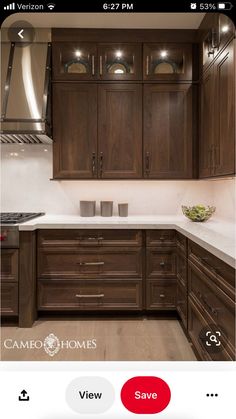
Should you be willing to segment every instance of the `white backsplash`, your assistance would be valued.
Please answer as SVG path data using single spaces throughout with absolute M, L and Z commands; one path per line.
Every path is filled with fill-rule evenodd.
M 181 215 L 181 204 L 191 205 L 200 203 L 217 205 L 217 218 L 222 217 L 230 221 L 235 217 L 235 188 L 233 179 L 214 181 L 126 181 L 49 181 L 52 176 L 52 147 L 47 145 L 40 145 L 32 146 L 4 145 L 1 149 L 1 211 L 43 211 L 47 213 L 64 214 L 74 214 L 79 213 L 79 200 L 96 200 L 98 210 L 100 200 L 114 200 L 114 214 L 117 214 L 117 202 L 129 202 L 129 213 L 135 215 L 143 214 L 150 215 Z

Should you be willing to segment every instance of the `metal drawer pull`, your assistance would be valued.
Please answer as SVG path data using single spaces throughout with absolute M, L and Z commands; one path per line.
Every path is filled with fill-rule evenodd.
M 93 152 L 92 155 L 92 174 L 95 175 L 96 169 L 96 159 L 95 152 Z
M 149 73 L 149 55 L 147 55 L 146 60 L 146 75 L 150 74 Z
M 76 294 L 75 297 L 80 298 L 102 298 L 106 295 L 102 294 L 87 294 L 89 295 L 83 294 Z
M 145 162 L 145 166 L 146 174 L 149 175 L 150 171 L 150 153 L 148 152 L 146 152 Z
M 165 294 L 160 294 L 160 298 L 165 298 Z
M 165 262 L 160 262 L 160 266 L 165 266 Z
M 100 56 L 99 59 L 99 70 L 101 76 L 103 73 L 103 67 L 102 56 Z
M 80 262 L 76 263 L 79 264 L 81 266 L 87 265 L 90 266 L 94 266 L 92 265 L 97 266 L 104 265 L 104 262 Z
M 93 54 L 92 57 L 92 75 L 95 75 L 95 58 Z

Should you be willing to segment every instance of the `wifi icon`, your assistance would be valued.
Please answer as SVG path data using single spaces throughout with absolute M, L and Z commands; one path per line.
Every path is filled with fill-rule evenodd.
M 52 3 L 48 3 L 50 4 L 47 4 L 47 7 L 51 10 L 53 10 L 55 6 L 56 5 Z

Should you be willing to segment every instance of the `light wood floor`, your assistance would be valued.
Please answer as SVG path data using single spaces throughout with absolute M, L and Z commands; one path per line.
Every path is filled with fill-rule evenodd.
M 37 321 L 31 329 L 22 329 L 14 326 L 8 327 L 2 327 L 1 334 L 1 356 L 2 360 L 6 360 L 57 361 L 61 360 L 80 361 L 160 361 L 194 361 L 196 358 L 186 337 L 178 321 L 176 320 L 169 320 L 140 318 L 138 319 L 102 319 L 96 320 L 92 319 L 78 320 L 71 319 L 61 320 L 47 320 L 45 319 Z M 4 348 L 4 341 L 9 338 L 18 342 L 22 340 L 44 340 L 51 332 L 58 337 L 60 341 L 70 340 L 77 341 L 96 339 L 96 349 L 61 349 L 54 357 L 50 357 L 43 349 L 8 349 Z

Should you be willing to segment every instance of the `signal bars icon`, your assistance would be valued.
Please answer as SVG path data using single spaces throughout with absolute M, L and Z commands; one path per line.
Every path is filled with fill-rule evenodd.
M 15 3 L 11 3 L 11 4 L 4 6 L 4 10 L 15 10 Z

